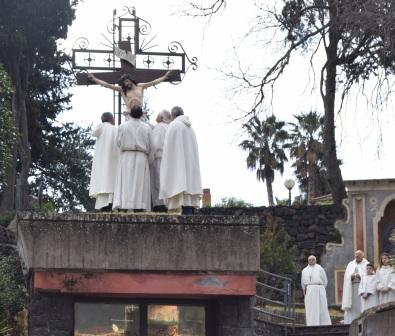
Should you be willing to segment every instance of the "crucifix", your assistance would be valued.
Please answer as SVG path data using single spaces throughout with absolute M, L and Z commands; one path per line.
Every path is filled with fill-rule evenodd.
M 96 84 L 88 78 L 87 72 L 92 73 L 94 77 L 110 84 L 117 84 L 122 75 L 129 74 L 136 82 L 143 83 L 150 82 L 165 75 L 168 71 L 172 70 L 169 76 L 163 81 L 168 81 L 174 84 L 180 82 L 189 68 L 196 70 L 197 66 L 197 57 L 189 58 L 181 44 L 175 41 L 169 43 L 167 52 L 147 51 L 157 46 L 151 44 L 156 36 L 148 38 L 152 27 L 148 22 L 136 16 L 135 7 L 124 7 L 121 15 L 117 16 L 116 10 L 113 11 L 113 18 L 106 29 L 113 35 L 111 39 L 102 34 L 106 41 L 106 49 L 88 49 L 89 41 L 83 37 L 76 41 L 78 48 L 72 48 L 72 67 L 77 80 L 77 85 L 91 85 Z M 114 114 L 117 109 L 118 123 L 120 125 L 122 105 L 121 94 L 114 92 Z

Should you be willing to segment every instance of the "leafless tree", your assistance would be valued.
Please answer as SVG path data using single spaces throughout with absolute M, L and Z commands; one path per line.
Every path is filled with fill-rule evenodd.
M 378 104 L 386 99 L 391 91 L 387 84 L 389 77 L 395 72 L 395 5 L 392 0 L 296 0 L 272 1 L 275 5 L 269 8 L 264 0 L 254 0 L 258 10 L 255 27 L 251 27 L 250 33 L 260 33 L 274 30 L 281 35 L 282 49 L 275 61 L 260 75 L 258 81 L 252 81 L 248 73 L 242 71 L 238 74 L 231 74 L 232 77 L 241 81 L 247 86 L 255 90 L 255 99 L 248 115 L 256 115 L 268 101 L 267 92 L 273 90 L 276 83 L 286 70 L 292 56 L 301 51 L 312 61 L 319 50 L 324 50 L 324 60 L 318 75 L 319 89 L 324 109 L 323 141 L 324 149 L 324 161 L 334 202 L 339 205 L 346 196 L 345 188 L 337 156 L 335 132 L 335 113 L 341 111 L 345 99 L 356 84 L 363 88 L 365 84 L 374 82 L 374 90 L 378 99 L 372 101 L 372 104 Z M 213 1 L 212 5 L 202 6 L 192 4 L 191 15 L 196 15 L 195 11 L 201 9 L 200 16 L 211 16 L 225 7 L 227 1 Z M 274 46 L 275 41 L 269 42 L 267 47 Z

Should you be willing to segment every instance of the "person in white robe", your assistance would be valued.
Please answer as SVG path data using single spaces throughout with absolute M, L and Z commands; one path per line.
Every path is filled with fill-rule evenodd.
M 331 320 L 329 315 L 326 292 L 327 278 L 325 271 L 320 265 L 316 263 L 316 257 L 312 255 L 308 257 L 308 265 L 303 269 L 301 279 L 301 284 L 304 294 L 306 325 L 308 326 L 331 325 Z
M 367 264 L 366 270 L 366 274 L 362 277 L 359 286 L 358 293 L 361 298 L 361 312 L 366 310 L 377 305 L 378 303 L 378 299 L 376 287 L 377 287 L 377 282 L 373 264 Z
M 160 168 L 162 159 L 163 149 L 165 137 L 171 118 L 170 112 L 166 110 L 162 110 L 158 115 L 156 119 L 157 124 L 154 126 L 152 135 L 153 149 L 153 161 L 150 166 L 151 178 L 151 193 L 153 209 L 154 212 L 167 212 L 167 209 L 163 200 L 159 198 L 160 182 Z
M 117 144 L 121 151 L 117 177 L 115 186 L 113 207 L 115 209 L 132 210 L 136 212 L 147 211 L 151 209 L 150 177 L 149 164 L 152 158 L 152 131 L 149 125 L 140 119 L 143 113 L 140 106 L 134 106 L 131 110 L 131 119 L 119 126 L 117 136 Z
M 199 206 L 202 195 L 202 188 L 198 148 L 195 132 L 192 128 L 189 118 L 185 116 L 181 107 L 175 106 L 171 111 L 172 121 L 169 126 L 166 135 L 164 145 L 160 173 L 160 189 L 159 198 L 164 200 L 169 209 L 178 209 L 182 208 L 182 214 L 188 215 L 194 213 L 194 209 Z
M 377 286 L 377 290 L 378 294 L 379 304 L 382 304 L 390 302 L 395 301 L 395 276 L 393 267 L 390 264 L 390 257 L 388 253 L 381 253 L 380 267 L 376 272 Z
M 361 300 L 358 294 L 359 285 L 362 276 L 366 275 L 366 265 L 370 263 L 364 258 L 364 252 L 358 249 L 355 253 L 355 259 L 349 262 L 346 269 L 344 276 L 343 286 L 342 305 L 342 309 L 344 312 L 344 323 L 349 324 L 356 318 L 360 315 L 361 311 Z
M 103 211 L 111 211 L 111 207 L 113 202 L 113 196 L 119 158 L 119 150 L 116 144 L 116 139 L 117 129 L 114 125 L 114 118 L 113 114 L 109 112 L 104 112 L 101 117 L 102 123 L 98 125 L 93 130 L 91 134 L 96 140 L 91 174 L 89 196 L 96 199 L 95 205 L 95 209 Z

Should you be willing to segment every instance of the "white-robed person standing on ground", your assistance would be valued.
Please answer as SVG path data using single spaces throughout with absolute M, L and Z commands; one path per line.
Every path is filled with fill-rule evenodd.
M 151 178 L 151 190 L 153 210 L 155 212 L 166 212 L 167 210 L 163 200 L 159 198 L 160 182 L 160 169 L 162 158 L 164 142 L 166 134 L 169 124 L 171 121 L 171 116 L 170 112 L 166 110 L 162 110 L 158 115 L 156 119 L 157 124 L 154 126 L 152 134 L 153 150 L 153 161 L 150 166 Z
M 344 276 L 343 286 L 342 307 L 343 312 L 344 310 L 344 323 L 349 324 L 356 318 L 360 315 L 361 311 L 361 300 L 358 293 L 359 286 L 362 276 L 366 275 L 366 267 L 369 263 L 364 257 L 364 252 L 358 249 L 355 253 L 355 259 L 349 262 L 346 269 Z
M 95 209 L 103 211 L 111 211 L 113 200 L 113 196 L 119 158 L 119 150 L 116 144 L 116 139 L 117 129 L 114 125 L 114 118 L 113 114 L 109 112 L 102 113 L 101 120 L 103 122 L 93 129 L 91 135 L 96 138 L 96 141 L 91 174 L 89 196 L 96 199 Z
M 359 285 L 359 289 L 358 293 L 361 298 L 361 312 L 366 310 L 377 305 L 378 304 L 377 291 L 376 286 L 377 288 L 377 282 L 374 267 L 372 264 L 367 264 L 366 269 L 366 274 L 361 277 L 361 281 Z
M 152 131 L 149 125 L 140 119 L 143 114 L 141 106 L 134 106 L 131 110 L 131 119 L 119 126 L 117 136 L 117 143 L 121 152 L 114 194 L 114 200 L 113 205 L 114 209 L 133 210 L 136 212 L 147 211 L 151 209 L 150 177 L 149 164 L 152 159 Z
M 395 276 L 393 267 L 390 264 L 390 255 L 385 252 L 381 254 L 380 266 L 376 272 L 377 288 L 379 304 L 382 304 L 390 302 L 395 301 Z
M 301 284 L 304 294 L 306 325 L 308 326 L 331 325 L 331 320 L 329 315 L 326 292 L 327 278 L 325 271 L 320 265 L 316 263 L 316 257 L 312 255 L 308 257 L 308 265 L 303 269 L 301 279 Z
M 195 133 L 191 126 L 191 123 L 188 117 L 184 115 L 183 109 L 177 106 L 172 108 L 171 113 L 172 121 L 169 126 L 166 134 L 163 151 L 160 174 L 160 191 L 159 198 L 163 199 L 169 209 L 182 209 L 182 214 L 188 215 L 194 213 L 194 209 L 199 206 L 202 195 L 202 185 L 201 180 L 198 147 Z

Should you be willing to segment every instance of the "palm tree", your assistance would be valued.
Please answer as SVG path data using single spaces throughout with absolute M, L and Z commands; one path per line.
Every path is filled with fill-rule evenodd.
M 299 186 L 302 192 L 307 193 L 307 203 L 311 205 L 311 199 L 330 192 L 328 183 L 325 176 L 326 172 L 323 166 L 323 152 L 322 133 L 323 117 L 319 115 L 315 110 L 298 115 L 294 115 L 298 123 L 289 123 L 292 127 L 290 134 L 290 141 L 287 145 L 290 149 L 290 157 L 295 159 L 295 163 L 291 166 L 295 167 L 295 174 L 299 181 Z
M 248 133 L 249 139 L 240 143 L 239 146 L 249 152 L 246 160 L 248 169 L 255 170 L 258 181 L 266 182 L 268 196 L 269 206 L 274 206 L 272 185 L 276 169 L 282 174 L 284 170 L 284 162 L 288 161 L 284 149 L 284 144 L 289 136 L 286 130 L 284 130 L 285 122 L 277 121 L 275 116 L 272 115 L 261 121 L 255 116 L 247 123 L 242 126 Z

